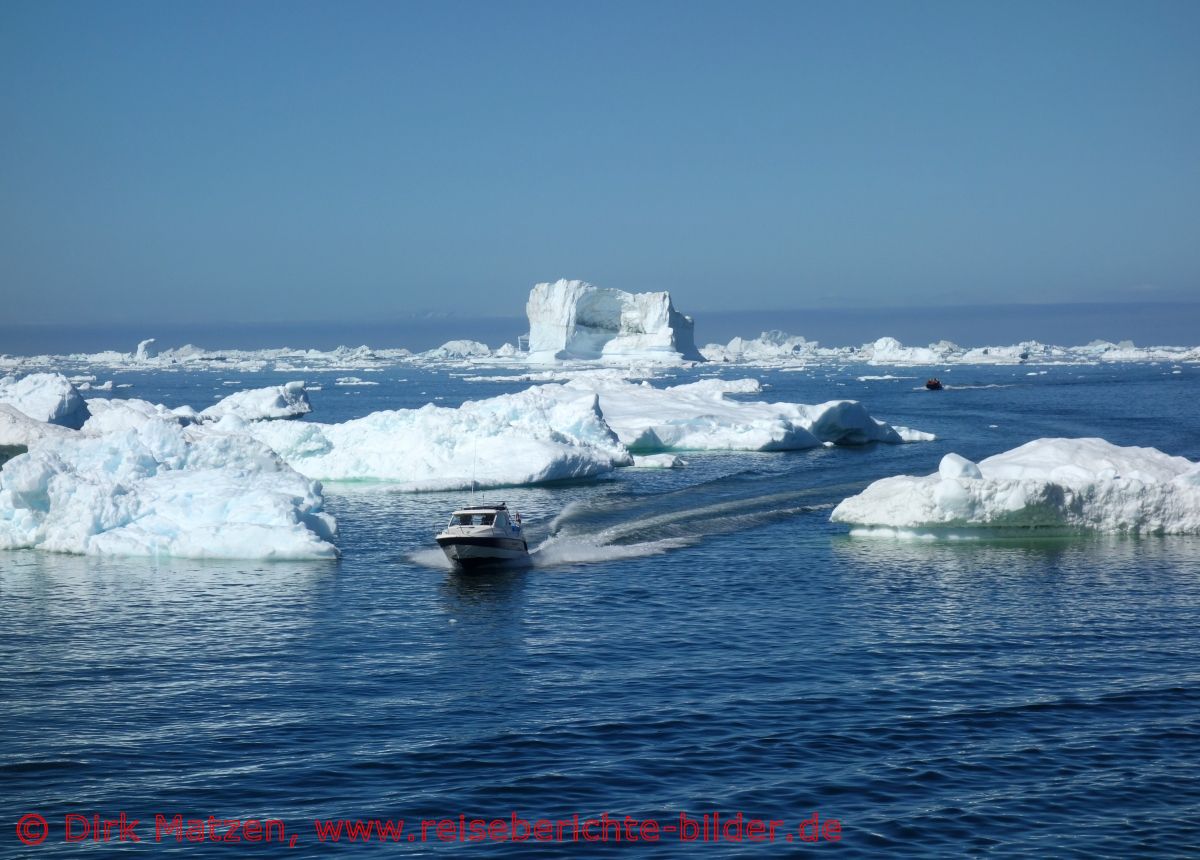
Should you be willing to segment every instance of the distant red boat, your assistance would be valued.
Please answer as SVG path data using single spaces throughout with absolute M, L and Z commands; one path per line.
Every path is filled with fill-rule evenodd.
M 943 386 L 938 378 L 929 378 L 925 384 L 926 389 L 931 390 L 942 390 Z

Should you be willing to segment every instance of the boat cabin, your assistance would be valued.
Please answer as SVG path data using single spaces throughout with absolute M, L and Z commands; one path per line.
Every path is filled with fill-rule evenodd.
M 507 530 L 511 524 L 505 503 L 498 505 L 484 505 L 456 511 L 452 515 L 447 529 L 455 528 L 464 529 L 485 528 Z M 516 526 L 520 525 L 519 514 L 515 520 Z

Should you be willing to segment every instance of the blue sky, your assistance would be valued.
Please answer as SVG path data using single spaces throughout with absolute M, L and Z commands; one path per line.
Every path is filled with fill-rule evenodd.
M 533 282 L 567 276 L 634 291 L 669 288 L 684 310 L 1200 298 L 1200 2 L 787 2 L 387 2 L 6 2 L 0 5 L 0 274 L 7 322 L 73 320 L 378 319 L 427 310 L 516 315 Z

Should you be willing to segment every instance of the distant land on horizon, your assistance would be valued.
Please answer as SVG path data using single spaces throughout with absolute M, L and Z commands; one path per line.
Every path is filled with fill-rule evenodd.
M 778 330 L 829 346 L 857 346 L 884 336 L 894 337 L 907 345 L 924 345 L 945 339 L 963 346 L 1009 345 L 1029 340 L 1064 346 L 1084 345 L 1094 340 L 1132 341 L 1138 345 L 1200 345 L 1200 302 L 1008 304 L 889 307 L 693 311 L 677 296 L 672 296 L 676 309 L 695 318 L 695 344 L 726 343 L 734 337 L 755 338 L 763 331 Z M 132 352 L 142 339 L 155 338 L 157 349 L 177 348 L 189 343 L 209 349 L 309 348 L 326 350 L 341 346 L 427 350 L 453 339 L 479 340 L 495 348 L 529 331 L 525 316 L 459 316 L 449 313 L 416 313 L 399 319 L 370 321 L 33 323 L 0 325 L 0 354 L 23 355 L 110 351 Z

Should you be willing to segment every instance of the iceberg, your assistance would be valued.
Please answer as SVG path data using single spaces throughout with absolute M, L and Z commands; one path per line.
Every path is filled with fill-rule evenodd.
M 84 431 L 49 432 L 0 468 L 0 549 L 32 548 L 77 554 L 210 558 L 305 559 L 337 557 L 335 519 L 322 512 L 323 500 L 320 485 L 298 474 L 261 443 L 219 424 L 186 426 L 179 420 L 141 407 L 117 407 L 106 410 L 88 421 Z
M 445 343 L 439 347 L 420 353 L 418 357 L 434 360 L 457 360 L 488 356 L 492 354 L 491 349 L 485 344 L 477 341 L 467 340 L 454 340 Z M 510 355 L 512 349 L 510 345 Z
M 633 294 L 616 289 L 600 288 L 579 280 L 559 280 L 553 283 L 539 283 L 531 289 L 526 308 L 530 327 L 529 342 L 529 361 L 548 362 L 563 359 L 636 359 L 673 363 L 705 360 L 695 348 L 692 319 L 675 311 L 668 292 Z
M 811 448 L 826 444 L 858 445 L 873 442 L 896 442 L 933 440 L 933 435 L 891 425 L 872 417 L 861 403 L 849 400 L 833 401 L 816 405 L 757 402 L 729 399 L 730 394 L 758 394 L 762 389 L 757 379 L 731 380 L 707 379 L 665 388 L 627 382 L 616 374 L 606 377 L 591 375 L 564 384 L 563 391 L 596 391 L 604 418 L 631 452 L 639 454 L 693 450 L 781 451 Z
M 242 391 L 229 395 L 200 413 L 201 417 L 218 419 L 230 413 L 246 420 L 295 418 L 313 411 L 303 381 L 292 381 L 283 385 Z
M 33 419 L 75 429 L 80 428 L 89 416 L 87 405 L 74 384 L 60 373 L 31 373 L 19 379 L 12 376 L 0 377 L 0 403 L 6 403 Z
M 926 347 L 907 347 L 893 337 L 881 337 L 871 344 L 864 345 L 859 351 L 860 358 L 872 364 L 901 365 L 924 365 L 943 363 L 947 357 L 959 349 L 956 345 L 946 341 Z
M 710 344 L 701 349 L 702 355 L 710 361 L 733 362 L 812 358 L 818 344 L 800 336 L 792 336 L 777 330 L 767 332 L 763 332 L 758 338 L 752 340 L 735 337 L 726 345 Z
M 945 534 L 957 529 L 1040 529 L 1145 534 L 1200 534 L 1200 464 L 1150 448 L 1117 446 L 1101 438 L 1045 438 L 974 463 L 954 453 L 944 456 L 937 473 L 922 477 L 898 476 L 876 481 L 859 494 L 841 502 L 832 513 L 832 520 L 857 526 L 853 535 L 880 531 L 886 535 L 924 530 Z
M 348 481 L 370 480 L 396 483 L 410 490 L 461 489 L 476 486 L 511 486 L 596 476 L 632 462 L 630 455 L 605 421 L 594 393 L 551 391 L 561 386 L 542 386 L 478 401 L 467 401 L 458 409 L 428 405 L 415 409 L 381 411 L 334 425 L 314 422 L 243 422 L 234 415 L 223 420 L 223 425 L 238 427 L 270 447 L 295 469 L 314 479 Z

